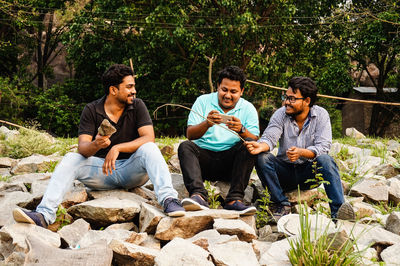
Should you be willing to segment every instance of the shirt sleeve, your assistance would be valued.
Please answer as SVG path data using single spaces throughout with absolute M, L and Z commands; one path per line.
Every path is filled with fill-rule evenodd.
M 306 149 L 311 150 L 316 156 L 316 157 L 322 154 L 328 154 L 332 143 L 332 135 L 330 119 L 328 112 L 324 109 L 322 109 L 321 114 L 321 115 L 317 117 L 317 121 L 315 131 L 314 145 L 312 146 L 306 147 Z
M 284 110 L 282 109 L 278 109 L 271 117 L 270 121 L 267 127 L 264 131 L 261 137 L 258 141 L 258 142 L 262 143 L 266 143 L 269 147 L 270 151 L 272 151 L 275 147 L 283 132 L 284 122 Z
M 251 103 L 249 106 L 249 110 L 248 115 L 244 123 L 245 128 L 254 135 L 257 136 L 259 136 L 260 132 L 259 126 L 259 122 L 257 110 L 255 108 Z
M 205 116 L 204 112 L 205 110 L 204 103 L 203 105 L 201 97 L 198 97 L 195 102 L 191 108 L 192 109 L 189 114 L 187 125 L 189 126 L 194 125 L 196 125 L 204 121 L 205 119 L 201 116 Z
M 95 113 L 94 115 L 89 106 L 90 105 L 86 105 L 83 110 L 81 115 L 78 133 L 78 135 L 86 134 L 88 135 L 95 136 L 97 133 L 97 129 L 95 123 L 96 123 L 95 118 Z
M 145 104 L 141 99 L 137 99 L 136 110 L 137 127 L 138 129 L 141 127 L 148 125 L 152 125 L 152 121 L 149 113 L 147 108 Z

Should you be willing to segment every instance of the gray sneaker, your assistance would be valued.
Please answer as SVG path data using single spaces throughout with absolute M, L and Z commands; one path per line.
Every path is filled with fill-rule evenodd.
M 198 195 L 194 194 L 196 195 L 192 195 L 190 198 L 186 198 L 182 200 L 182 204 L 185 210 L 188 211 L 206 210 L 210 208 L 209 207 L 208 203 L 204 200 Z
M 338 210 L 336 218 L 342 220 L 347 220 L 354 221 L 356 216 L 353 208 L 351 204 L 347 202 L 346 202 L 342 204 Z

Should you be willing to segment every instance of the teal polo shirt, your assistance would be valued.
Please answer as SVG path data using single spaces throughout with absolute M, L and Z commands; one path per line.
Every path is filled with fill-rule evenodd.
M 216 125 L 210 127 L 202 137 L 192 141 L 201 148 L 213 151 L 222 151 L 227 150 L 234 146 L 240 139 L 237 135 L 227 130 Z M 213 110 L 216 110 L 222 114 L 224 113 L 218 103 L 218 92 L 207 94 L 198 97 L 192 107 L 192 110 L 189 115 L 187 126 L 196 125 L 204 121 L 205 119 L 197 114 L 198 113 L 207 118 L 208 113 Z M 235 107 L 235 108 L 229 111 L 225 114 L 234 116 L 240 119 L 241 123 L 254 135 L 259 136 L 259 121 L 257 112 L 253 104 L 242 98 L 240 98 Z M 227 128 L 226 124 L 219 124 L 223 127 Z

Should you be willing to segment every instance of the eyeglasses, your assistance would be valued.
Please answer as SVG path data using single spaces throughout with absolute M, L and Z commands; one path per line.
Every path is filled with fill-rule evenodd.
M 282 101 L 290 100 L 288 101 L 291 103 L 295 103 L 297 99 L 298 100 L 303 100 L 306 98 L 297 98 L 293 96 L 288 96 L 285 94 L 284 93 L 281 97 Z

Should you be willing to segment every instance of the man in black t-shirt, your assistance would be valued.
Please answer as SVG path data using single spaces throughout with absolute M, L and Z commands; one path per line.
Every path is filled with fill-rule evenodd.
M 86 105 L 82 113 L 78 133 L 78 153 L 68 153 L 55 169 L 42 200 L 35 211 L 26 211 L 19 208 L 13 210 L 13 216 L 16 221 L 34 224 L 45 227 L 55 221 L 58 206 L 76 178 L 92 190 L 106 190 L 118 188 L 131 188 L 141 186 L 150 179 L 153 184 L 158 201 L 164 208 L 164 212 L 171 216 L 184 216 L 184 210 L 177 197 L 177 191 L 172 187 L 171 177 L 164 159 L 154 141 L 155 137 L 151 119 L 147 109 L 142 100 L 136 98 L 135 82 L 132 70 L 124 65 L 113 65 L 104 73 L 102 78 L 105 91 L 104 97 Z M 101 136 L 98 132 L 98 128 L 105 118 L 116 128 L 116 132 L 110 136 Z

